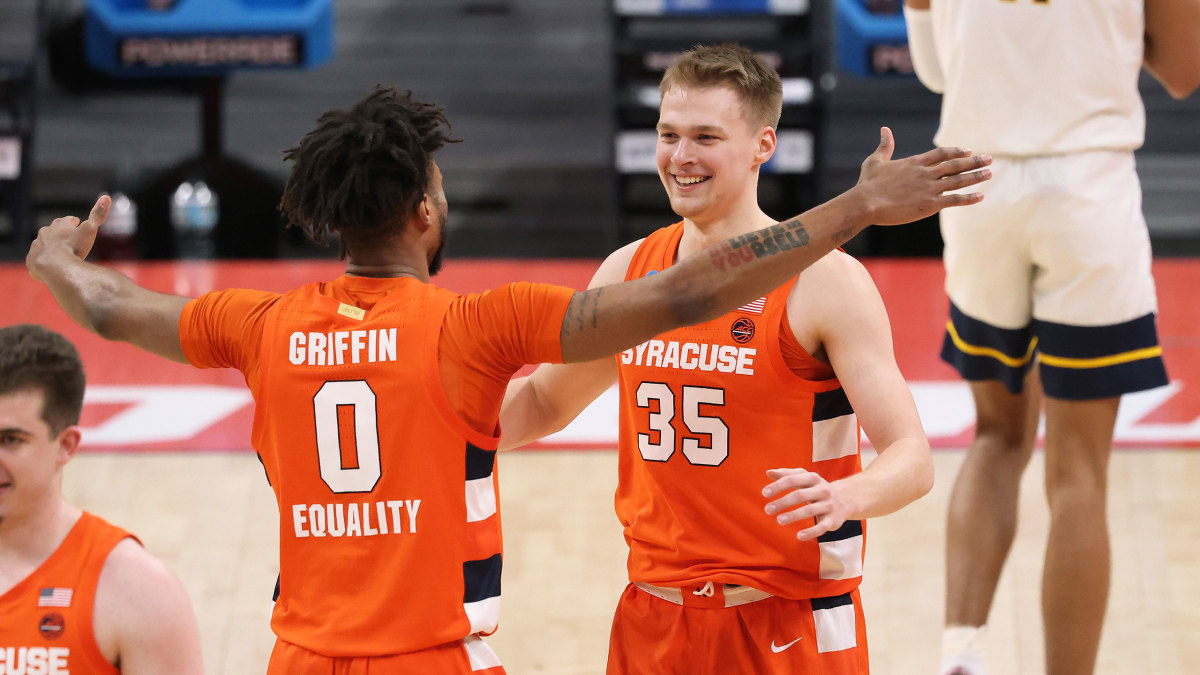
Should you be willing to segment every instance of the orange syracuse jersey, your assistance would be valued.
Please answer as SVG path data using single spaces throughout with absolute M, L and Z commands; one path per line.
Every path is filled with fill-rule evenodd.
M 830 369 L 809 357 L 800 372 L 823 373 L 824 379 L 807 379 L 796 373 L 788 354 L 802 352 L 786 321 L 786 302 L 795 279 L 762 298 L 714 320 L 666 333 L 617 356 L 620 394 L 619 471 L 616 507 L 630 550 L 628 564 L 630 581 L 676 587 L 708 581 L 752 586 L 787 598 L 808 598 L 842 594 L 856 588 L 861 578 L 864 542 L 863 521 L 850 521 L 813 541 L 801 542 L 794 537 L 800 526 L 781 527 L 764 510 L 768 468 L 803 467 L 832 481 L 861 471 L 859 425 L 844 391 Z M 651 233 L 636 251 L 625 277 L 632 280 L 664 269 L 674 262 L 684 225 L 680 223 Z
M 77 673 L 114 674 L 120 672 L 101 653 L 93 632 L 93 610 L 97 585 L 104 564 L 114 547 L 131 534 L 87 512 L 83 512 L 62 543 L 38 569 L 0 597 L 0 673 Z
M 561 360 L 560 328 L 572 290 L 536 284 L 512 284 L 481 295 L 463 296 L 411 278 L 375 279 L 343 276 L 331 282 L 308 285 L 282 295 L 248 290 L 215 291 L 188 304 L 181 318 L 181 338 L 189 362 L 202 367 L 235 367 L 243 372 L 256 402 L 252 440 L 277 498 L 280 515 L 280 586 L 271 626 L 282 640 L 326 656 L 372 656 L 412 652 L 494 630 L 498 620 L 502 550 L 494 466 L 498 410 L 508 378 L 525 363 Z

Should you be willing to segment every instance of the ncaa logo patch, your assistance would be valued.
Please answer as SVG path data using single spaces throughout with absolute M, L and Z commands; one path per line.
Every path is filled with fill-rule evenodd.
M 52 640 L 59 638 L 63 633 L 65 629 L 65 621 L 61 614 L 54 611 L 43 616 L 39 622 L 38 628 L 41 636 L 47 639 Z
M 755 327 L 753 322 L 750 318 L 744 317 L 740 317 L 734 321 L 731 327 L 731 335 L 733 340 L 740 344 L 744 344 L 753 338 L 755 331 Z

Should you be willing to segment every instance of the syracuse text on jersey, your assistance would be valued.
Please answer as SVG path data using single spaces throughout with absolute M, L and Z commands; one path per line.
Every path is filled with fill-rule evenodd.
M 27 675 L 70 675 L 69 662 L 70 649 L 63 647 L 44 647 L 40 646 L 22 647 L 0 647 L 0 673 Z
M 621 364 L 628 365 L 678 369 L 753 375 L 756 348 L 653 339 L 621 353 Z
M 326 332 L 294 332 L 290 334 L 288 352 L 290 362 L 295 365 L 317 366 L 397 361 L 396 346 L 397 328 L 381 329 Z

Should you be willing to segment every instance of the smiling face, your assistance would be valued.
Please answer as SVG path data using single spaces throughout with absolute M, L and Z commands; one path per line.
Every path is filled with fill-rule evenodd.
M 44 393 L 39 389 L 27 388 L 0 394 L 0 525 L 7 519 L 32 513 L 42 505 L 57 503 L 61 494 L 60 470 L 74 454 L 80 437 L 78 427 L 70 426 L 55 434 L 43 417 Z
M 660 178 L 667 192 L 673 210 L 679 215 L 699 224 L 717 221 L 748 209 L 757 209 L 757 184 L 759 167 L 773 155 L 776 141 L 775 129 L 751 121 L 744 105 L 734 90 L 725 86 L 694 87 L 672 87 L 663 94 L 657 131 L 656 162 Z

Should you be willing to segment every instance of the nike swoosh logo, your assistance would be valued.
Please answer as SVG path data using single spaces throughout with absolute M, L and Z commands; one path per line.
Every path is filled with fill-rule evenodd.
M 772 640 L 771 647 L 771 651 L 774 653 L 780 653 L 786 650 L 796 643 L 803 639 L 803 636 L 783 645 L 777 646 Z

